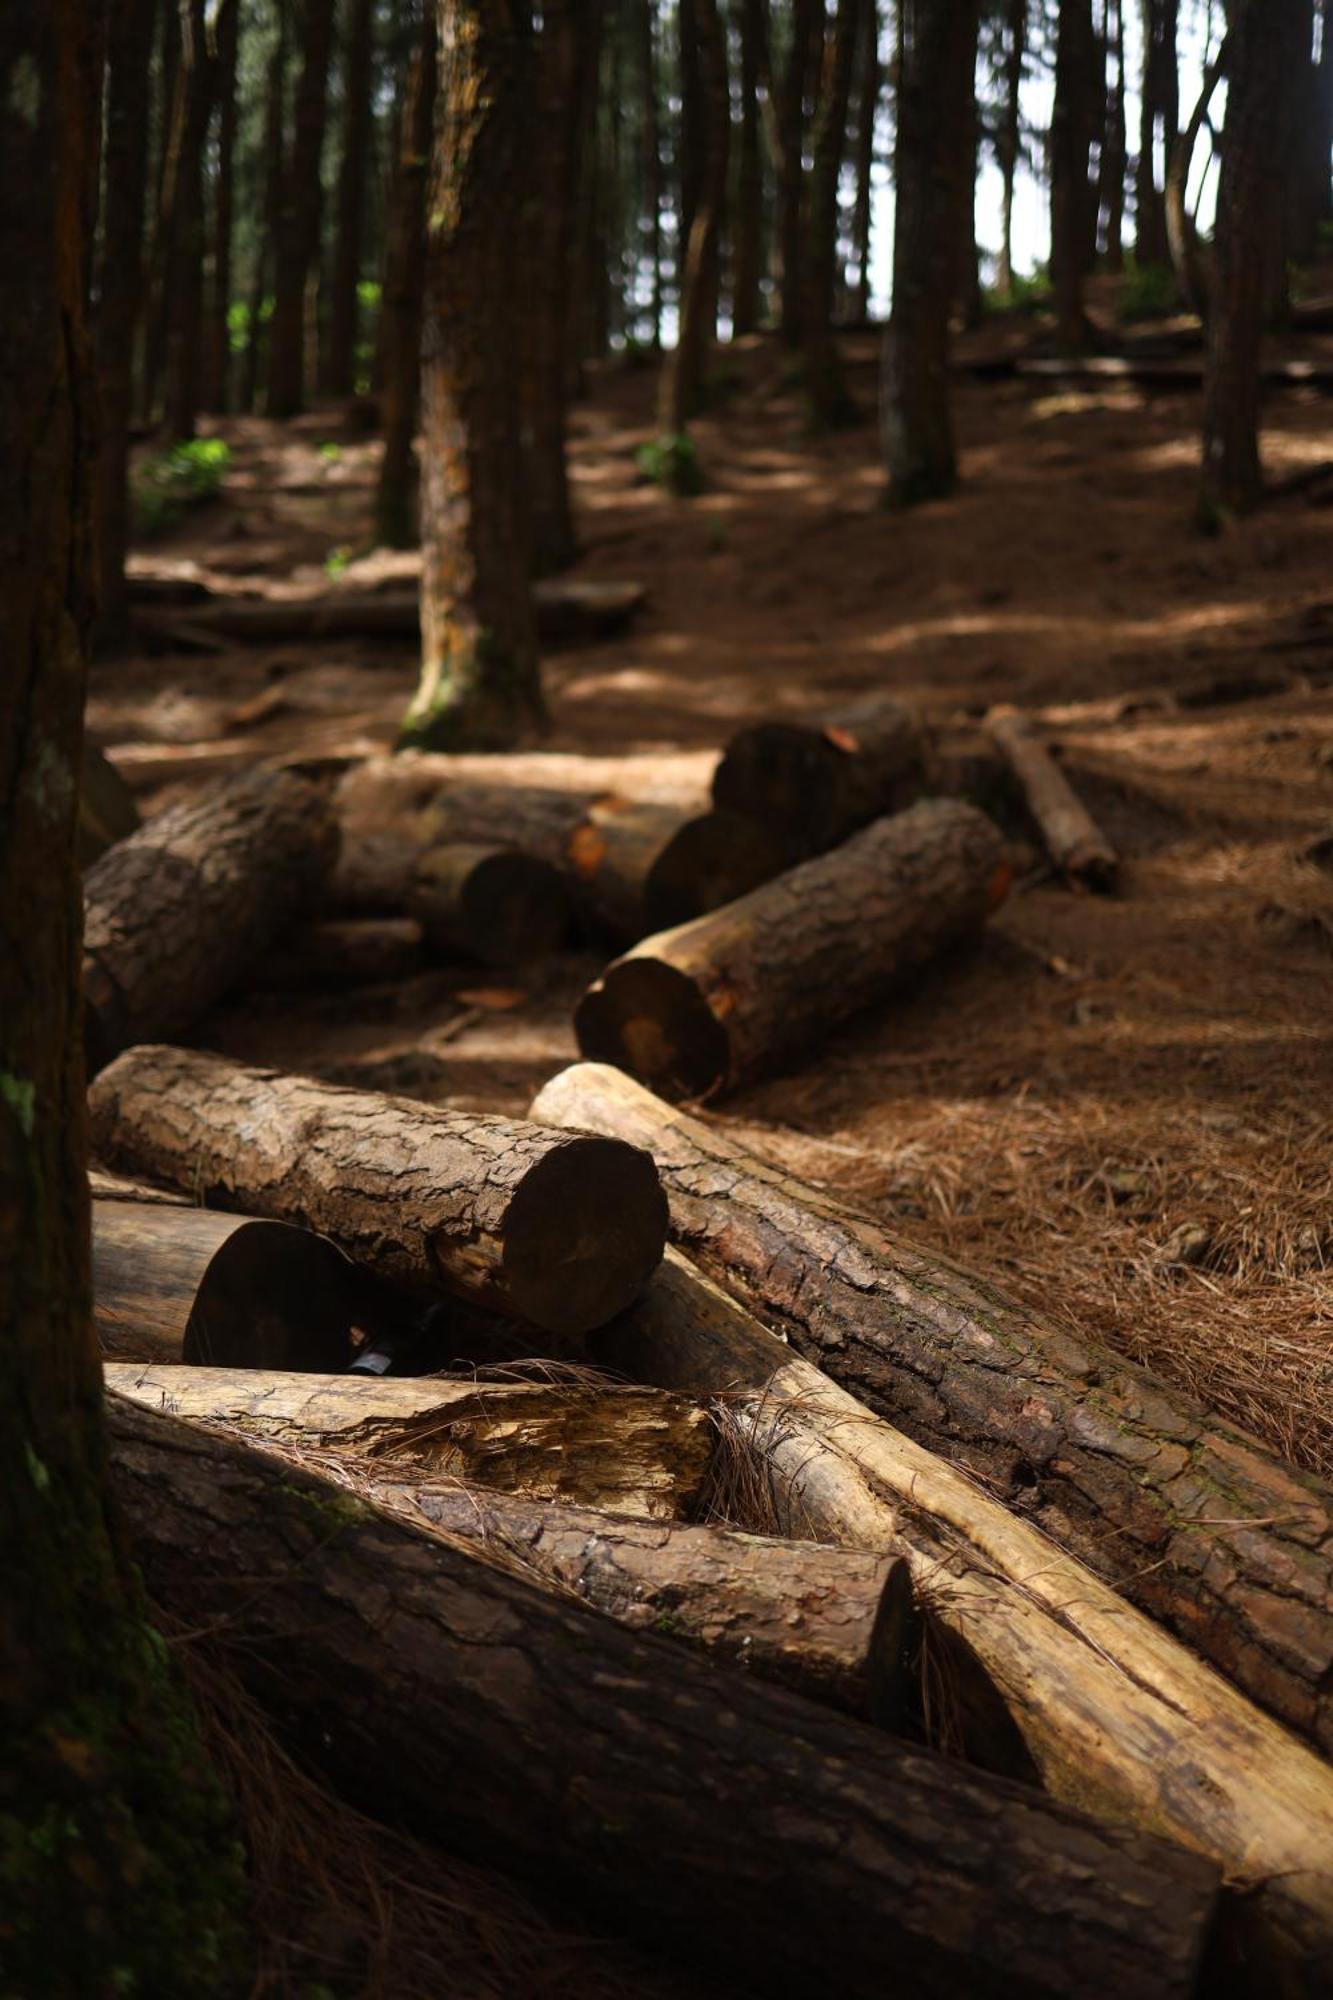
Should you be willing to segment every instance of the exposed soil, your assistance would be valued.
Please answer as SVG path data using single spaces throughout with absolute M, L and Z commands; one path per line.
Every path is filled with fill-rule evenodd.
M 854 1192 L 911 1229 L 1204 1393 L 1303 1462 L 1333 1472 L 1333 875 L 1299 856 L 1333 821 L 1333 477 L 1290 494 L 1212 541 L 1191 526 L 1200 400 L 1192 388 L 960 378 L 956 403 L 964 482 L 956 498 L 903 516 L 884 512 L 873 422 L 875 340 L 855 334 L 845 346 L 865 425 L 810 439 L 782 353 L 766 339 L 725 351 L 727 398 L 694 432 L 709 491 L 683 503 L 638 480 L 632 454 L 651 427 L 652 370 L 604 368 L 572 422 L 583 575 L 643 580 L 650 603 L 626 636 L 550 656 L 551 750 L 617 758 L 620 784 L 705 792 L 716 746 L 736 724 L 883 686 L 944 721 L 1006 699 L 1035 707 L 1055 733 L 1077 786 L 1124 854 L 1122 894 L 1111 900 L 1070 894 L 1032 864 L 979 950 L 812 1050 L 805 1065 L 733 1098 L 719 1112 L 786 1165 Z M 597 961 L 573 954 L 531 979 L 458 970 L 359 995 L 240 997 L 200 1030 L 206 1045 L 462 1105 L 519 1111 L 550 1072 L 575 1056 L 570 1006 Z M 414 684 L 412 648 L 383 642 L 322 642 L 101 662 L 94 670 L 89 726 L 146 797 L 233 761 L 295 750 L 318 756 L 387 745 Z M 327 412 L 278 431 L 255 419 L 221 424 L 235 455 L 223 498 L 139 554 L 136 569 L 253 593 L 370 587 L 414 573 L 411 559 L 365 555 L 376 446 Z M 1271 396 L 1264 456 L 1274 478 L 1333 460 L 1333 411 L 1325 394 L 1304 387 Z M 1200 682 L 1242 674 L 1277 691 L 1197 704 Z M 973 358 L 1027 332 L 990 328 L 971 339 Z M 1333 360 L 1330 339 L 1282 350 Z

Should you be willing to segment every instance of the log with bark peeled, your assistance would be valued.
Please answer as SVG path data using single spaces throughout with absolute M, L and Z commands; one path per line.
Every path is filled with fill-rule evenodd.
M 534 1500 L 559 1500 L 656 1521 L 672 1520 L 690 1511 L 703 1489 L 713 1451 L 713 1430 L 704 1410 L 672 1394 L 638 1386 L 558 1382 L 488 1382 L 242 1371 L 227 1367 L 142 1366 L 124 1363 L 105 1366 L 106 1387 L 135 1402 L 195 1421 L 223 1423 L 254 1437 L 410 1466 Z
M 1265 1708 L 1333 1751 L 1333 1493 L 1313 1475 L 1296 1472 L 1185 1392 L 1012 1300 L 989 1282 L 899 1237 L 894 1228 L 762 1161 L 721 1128 L 671 1107 L 613 1068 L 587 1064 L 570 1067 L 545 1086 L 531 1109 L 539 1121 L 617 1136 L 654 1154 L 669 1199 L 673 1238 L 864 1404 L 978 1477 L 1193 1646 Z
M 890 697 L 874 696 L 853 703 L 815 722 L 771 722 L 743 729 L 730 738 L 713 778 L 714 803 L 751 818 L 784 843 L 789 859 L 807 858 L 831 848 L 876 819 L 902 810 L 928 788 L 930 754 L 925 727 L 918 713 Z
M 990 735 L 1005 758 L 1023 792 L 1025 802 L 1057 870 L 1069 883 L 1105 892 L 1115 888 L 1118 871 L 1118 857 L 1052 757 L 1047 746 L 1036 737 L 1027 718 L 1016 709 L 1006 706 L 993 709 L 986 721 Z
M 1038 1793 L 906 1746 L 791 1694 L 718 1668 L 661 1638 L 639 1636 L 371 1509 L 284 1461 L 112 1400 L 109 1406 L 115 1488 L 152 1595 L 183 1619 L 216 1632 L 251 1688 L 343 1784 L 421 1830 L 577 1896 L 583 1906 L 774 1992 L 882 1996 L 886 1969 L 922 2000 L 995 2000 L 1018 1993 L 1109 2000 L 1192 1994 L 1215 1906 L 1216 1872 L 1195 1858 L 1123 1829 L 1101 1829 Z
M 493 965 L 512 965 L 551 956 L 567 938 L 570 919 L 569 901 L 560 872 L 546 861 L 511 846 L 462 845 L 432 846 L 417 858 L 406 893 L 406 906 L 422 926 L 428 948 L 437 955 L 471 957 Z
M 337 1371 L 348 1366 L 355 1352 L 355 1330 L 370 1331 L 381 1311 L 369 1281 L 331 1240 L 287 1223 L 158 1202 L 94 1199 L 92 1210 L 94 1321 L 104 1352 L 133 1357 L 212 1364 L 239 1370 Z
M 336 854 L 337 832 L 331 809 L 322 791 L 288 772 L 256 771 L 221 782 L 163 813 L 105 853 L 85 875 L 84 987 L 87 1060 L 92 1073 L 133 1042 L 186 1029 L 245 973 L 322 881 Z
M 774 1067 L 841 1020 L 887 993 L 944 949 L 978 930 L 1006 892 L 1009 872 L 1001 836 L 983 814 L 952 800 L 927 800 L 869 827 L 829 854 L 810 860 L 724 908 L 646 940 L 610 966 L 582 997 L 574 1019 L 581 1053 L 626 1069 L 669 1098 L 698 1097 L 737 1085 Z
M 95 1147 L 103 1164 L 197 1191 L 209 1204 L 303 1223 L 330 1236 L 359 1262 L 421 1288 L 456 1290 L 551 1332 L 578 1332 L 602 1323 L 634 1298 L 660 1259 L 666 1228 L 666 1202 L 649 1156 L 617 1141 L 568 1136 L 531 1123 L 450 1111 L 273 1071 L 241 1067 L 214 1055 L 148 1045 L 127 1052 L 93 1083 L 90 1100 Z
M 722 1395 L 729 1422 L 771 1472 L 783 1530 L 904 1557 L 918 1597 L 1004 1698 L 1005 1719 L 1047 1790 L 1110 1823 L 1136 1825 L 1206 1854 L 1245 1892 L 1246 1943 L 1279 1993 L 1295 1996 L 1317 1990 L 1333 1960 L 1333 1770 L 1150 1620 L 970 1480 L 890 1427 L 769 1333 L 673 1250 L 635 1307 L 588 1344 L 597 1363 L 690 1396 Z M 1003 1735 L 987 1740 L 984 1713 L 960 1717 L 960 1747 L 995 1765 L 1009 1750 Z

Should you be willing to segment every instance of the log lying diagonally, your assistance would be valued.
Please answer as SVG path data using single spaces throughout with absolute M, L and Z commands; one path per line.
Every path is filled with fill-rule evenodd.
M 880 2000 L 887 1973 L 923 2000 L 1011 2000 L 1014 1995 L 1150 2000 L 1194 1993 L 1215 1902 L 1216 1872 L 1196 1858 L 1127 1830 L 1100 1828 L 1037 1792 L 912 1748 L 787 1692 L 723 1670 L 660 1638 L 641 1637 L 373 1511 L 289 1463 L 111 1400 L 113 1481 L 153 1596 L 232 1646 L 235 1667 L 323 1765 L 383 1812 L 577 1897 L 585 1908 L 786 1996 L 822 1989 Z
M 1313 1475 L 1298 1473 L 1187 1394 L 1011 1300 L 987 1281 L 901 1239 L 894 1229 L 761 1160 L 715 1125 L 662 1102 L 614 1068 L 588 1064 L 569 1068 L 545 1087 L 531 1113 L 543 1121 L 617 1136 L 653 1152 L 668 1193 L 674 1239 L 843 1386 L 917 1440 L 971 1470 L 1140 1605 L 1162 1619 L 1259 1703 L 1333 1751 L 1333 1493 Z
M 660 1259 L 666 1224 L 665 1200 L 649 1156 L 620 1142 L 558 1135 L 548 1126 L 462 1113 L 230 1063 L 223 1058 L 181 1049 L 147 1046 L 128 1051 L 96 1080 L 89 1094 L 94 1144 L 103 1163 L 196 1191 L 211 1205 L 303 1223 L 331 1237 L 359 1262 L 420 1287 L 454 1289 L 553 1332 L 577 1332 L 601 1323 L 631 1301 Z
M 1025 716 L 1012 706 L 993 708 L 987 719 L 989 734 L 1001 752 L 1019 786 L 1055 867 L 1066 880 L 1078 886 L 1107 891 L 1116 887 L 1119 863 L 1116 853 Z
M 673 1250 L 634 1308 L 589 1344 L 597 1363 L 681 1393 L 724 1396 L 731 1420 L 778 1479 L 789 1515 L 783 1530 L 904 1556 L 919 1599 L 980 1664 L 1004 1698 L 1007 1714 L 1047 1790 L 1111 1823 L 1133 1823 L 1206 1853 L 1251 1890 L 1245 1911 L 1277 1992 L 1301 1995 L 1333 1965 L 1333 1770 L 1166 1633 L 970 1480 L 880 1420 L 770 1333 Z
M 537 1500 L 559 1499 L 583 1506 L 616 1509 L 645 1520 L 674 1520 L 695 1506 L 707 1477 L 715 1439 L 704 1410 L 668 1392 L 625 1384 L 458 1381 L 431 1377 L 381 1379 L 358 1374 L 320 1375 L 211 1367 L 108 1363 L 105 1386 L 131 1401 L 197 1421 L 218 1422 L 251 1436 L 409 1466 Z

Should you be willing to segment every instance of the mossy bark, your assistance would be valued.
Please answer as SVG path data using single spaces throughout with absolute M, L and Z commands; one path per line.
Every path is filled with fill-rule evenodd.
M 182 1688 L 147 1611 L 107 1497 L 99 1367 L 91 1330 L 83 1063 L 79 1027 L 80 911 L 75 836 L 86 640 L 91 608 L 91 358 L 84 293 L 94 196 L 103 53 L 98 13 L 71 0 L 11 0 L 0 12 L 0 182 L 25 194 L 0 212 L 0 566 L 0 1059 L 0 1527 L 7 1595 L 0 1635 L 0 1954 L 7 1994 L 224 1994 L 236 1989 L 240 1868 L 220 1793 L 210 1779 Z

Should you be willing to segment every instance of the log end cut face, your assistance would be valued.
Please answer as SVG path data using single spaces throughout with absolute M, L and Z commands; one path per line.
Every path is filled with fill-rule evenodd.
M 548 861 L 517 849 L 450 847 L 429 851 L 418 865 L 412 907 L 421 920 L 428 940 L 438 951 L 458 951 L 494 966 L 511 966 L 549 957 L 566 941 L 570 918 L 568 898 L 559 873 Z
M 354 1267 L 328 1239 L 280 1221 L 247 1220 L 232 1233 L 213 1256 L 200 1283 L 184 1333 L 182 1357 L 186 1363 L 324 1373 L 347 1369 L 353 1356 L 358 1291 Z
M 575 1014 L 575 1030 L 583 1058 L 608 1063 L 638 1078 L 659 1096 L 671 1101 L 701 1098 L 725 1084 L 730 1066 L 729 1038 L 692 980 L 667 962 L 647 955 L 632 955 L 610 966 L 582 997 Z
M 547 1151 L 521 1182 L 506 1219 L 503 1265 L 504 1290 L 515 1312 L 552 1333 L 577 1334 L 602 1326 L 634 1301 L 662 1260 L 667 1230 L 666 1197 L 650 1154 L 623 1142 L 579 1134 Z
M 731 811 L 716 810 L 689 818 L 659 854 L 647 876 L 644 891 L 644 919 L 651 932 L 669 929 L 732 902 L 772 879 L 783 868 L 785 851 L 779 839 L 758 823 Z
M 833 842 L 842 830 L 841 787 L 845 751 L 817 727 L 771 722 L 740 732 L 732 739 L 713 777 L 714 804 L 746 817 L 793 840 L 804 851 L 817 852 Z

